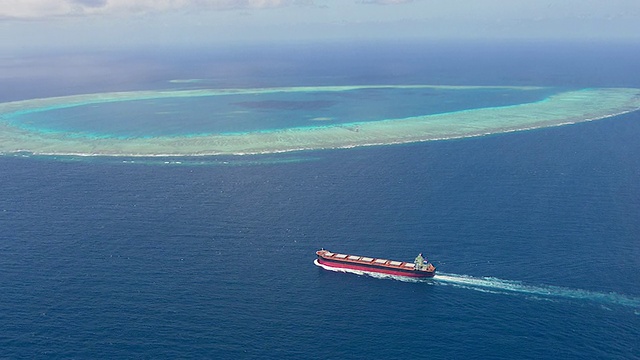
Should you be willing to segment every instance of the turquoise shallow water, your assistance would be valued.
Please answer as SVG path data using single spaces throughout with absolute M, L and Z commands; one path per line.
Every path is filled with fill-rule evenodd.
M 332 92 L 319 91 L 194 97 L 190 98 L 168 98 L 100 103 L 27 113 L 11 117 L 11 123 L 20 127 L 46 132 L 78 132 L 101 137 L 109 136 L 120 137 L 144 137 L 256 131 L 382 120 L 441 113 L 484 107 L 503 106 L 538 101 L 560 90 L 550 88 L 521 90 L 496 88 L 452 90 L 440 89 L 409 89 L 379 88 Z
M 306 150 L 397 144 L 479 136 L 598 120 L 636 111 L 640 108 L 640 88 L 594 88 L 560 92 L 538 101 L 513 105 L 491 106 L 401 118 L 368 119 L 369 110 L 356 100 L 358 106 L 350 107 L 347 122 L 335 122 L 336 116 L 314 116 L 310 109 L 331 107 L 335 102 L 323 100 L 305 101 L 294 100 L 300 95 L 329 94 L 349 94 L 354 91 L 371 90 L 394 93 L 399 90 L 425 89 L 450 91 L 489 93 L 496 89 L 522 92 L 541 89 L 537 87 L 419 86 L 394 85 L 390 86 L 355 86 L 230 89 L 206 89 L 174 91 L 111 92 L 0 103 L 0 149 L 1 153 L 31 152 L 35 154 L 63 155 L 146 156 L 229 155 L 277 153 Z M 98 107 L 103 104 L 133 103 L 152 100 L 159 103 L 167 99 L 183 99 L 222 98 L 242 95 L 249 96 L 253 101 L 234 102 L 230 104 L 267 112 L 258 117 L 261 123 L 274 123 L 275 128 L 238 132 L 173 134 L 163 136 L 98 134 L 72 130 L 65 131 L 44 128 L 14 121 L 30 114 L 43 114 L 77 108 Z M 125 122 L 145 126 L 157 119 L 160 127 L 164 115 L 183 119 L 185 129 L 193 119 L 206 119 L 206 124 L 214 120 L 206 109 L 191 106 L 189 111 L 176 107 L 171 111 L 156 111 L 152 117 L 130 118 L 125 113 L 101 110 L 106 119 L 91 120 L 100 123 Z M 307 109 L 309 120 L 317 125 L 279 127 L 270 116 L 292 119 L 285 111 Z M 289 96 L 288 100 L 263 100 L 275 94 Z M 247 110 L 229 112 L 234 117 L 241 117 L 252 113 Z M 423 105 L 419 98 L 413 103 L 417 108 Z M 161 110 L 158 106 L 147 105 L 146 109 Z M 109 120 L 112 115 L 119 120 Z M 332 114 L 325 109 L 324 115 Z M 379 102 L 388 107 L 389 103 Z

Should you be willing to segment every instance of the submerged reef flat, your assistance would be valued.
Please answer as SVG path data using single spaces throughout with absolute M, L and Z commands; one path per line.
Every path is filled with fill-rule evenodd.
M 402 118 L 334 124 L 317 120 L 314 126 L 295 127 L 244 132 L 142 137 L 97 136 L 81 132 L 65 131 L 51 131 L 21 124 L 20 117 L 26 114 L 42 113 L 53 110 L 103 103 L 153 99 L 235 95 L 255 95 L 281 93 L 337 92 L 361 89 L 398 89 L 427 88 L 453 90 L 503 89 L 526 90 L 534 87 L 500 87 L 411 85 L 407 86 L 359 86 L 303 87 L 249 89 L 208 89 L 173 91 L 144 91 L 88 94 L 0 103 L 0 152 L 5 154 L 20 152 L 55 155 L 158 156 L 266 154 L 293 151 L 394 144 L 469 137 L 569 124 L 606 118 L 640 109 L 640 88 L 596 88 L 559 92 L 540 101 L 506 106 L 488 107 Z

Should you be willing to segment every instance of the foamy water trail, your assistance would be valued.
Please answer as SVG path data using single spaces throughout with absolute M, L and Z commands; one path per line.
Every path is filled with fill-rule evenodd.
M 489 277 L 483 277 L 479 278 L 466 275 L 448 274 L 444 273 L 435 275 L 434 279 L 443 284 L 448 284 L 478 291 L 500 293 L 524 294 L 536 296 L 544 298 L 559 298 L 585 300 L 601 303 L 621 305 L 640 309 L 640 298 L 625 295 L 613 292 L 607 293 L 561 287 L 557 286 L 539 285 L 531 285 L 525 284 L 519 281 L 507 280 Z
M 341 268 L 336 268 L 320 264 L 315 259 L 314 263 L 318 266 L 326 270 L 337 272 L 350 273 L 358 275 L 366 275 L 374 278 L 395 280 L 407 282 L 426 282 L 444 285 L 450 285 L 471 290 L 489 293 L 520 295 L 527 295 L 538 298 L 547 299 L 560 298 L 590 301 L 603 304 L 614 304 L 634 308 L 636 309 L 636 314 L 640 315 L 640 298 L 625 295 L 613 292 L 608 293 L 546 285 L 533 285 L 525 284 L 519 281 L 501 279 L 490 277 L 476 277 L 465 275 L 441 273 L 435 275 L 434 279 L 419 279 Z

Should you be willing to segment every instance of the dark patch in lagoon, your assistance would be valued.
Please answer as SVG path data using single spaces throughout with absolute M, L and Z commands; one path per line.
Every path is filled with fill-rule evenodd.
M 316 110 L 329 108 L 337 103 L 337 101 L 320 100 L 310 101 L 292 101 L 270 100 L 263 101 L 251 101 L 235 102 L 230 104 L 245 108 L 263 110 Z

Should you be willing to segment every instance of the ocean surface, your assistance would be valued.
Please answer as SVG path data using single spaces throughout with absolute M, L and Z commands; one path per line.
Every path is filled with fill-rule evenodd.
M 300 152 L 262 156 L 155 158 L 35 156 L 11 153 L 0 158 L 0 359 L 128 359 L 132 358 L 295 359 L 431 358 L 436 359 L 533 359 L 640 359 L 640 111 L 604 120 L 522 132 L 416 144 Z M 94 92 L 169 88 L 182 78 L 185 88 L 381 84 L 499 85 L 573 87 L 640 87 L 638 44 L 422 44 L 352 45 L 257 47 L 203 51 L 142 50 L 116 53 L 23 55 L 21 60 L 3 58 L 1 101 Z M 439 276 L 423 282 L 326 271 L 314 265 L 315 251 L 322 247 L 338 252 L 411 261 L 420 251 L 438 267 Z

